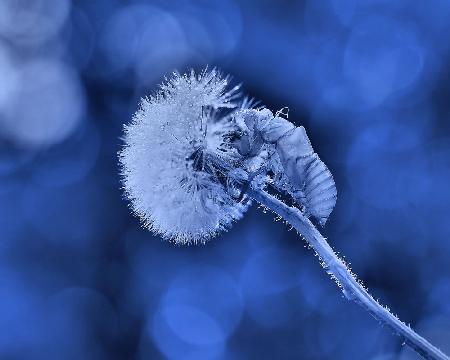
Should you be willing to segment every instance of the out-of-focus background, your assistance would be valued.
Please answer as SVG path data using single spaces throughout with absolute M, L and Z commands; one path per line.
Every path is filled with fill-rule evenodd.
M 130 213 L 122 194 L 117 162 L 123 124 L 129 121 L 141 97 L 151 93 L 172 70 L 202 69 L 205 65 L 216 66 L 244 84 L 244 90 L 275 111 L 289 105 L 289 119 L 306 128 L 315 148 L 335 176 L 339 194 L 337 206 L 323 232 L 376 297 L 437 346 L 450 353 L 450 1 L 324 0 L 293 1 L 285 0 L 120 1 L 116 0 L 1 0 L 0 5 L 0 359 L 286 359 L 419 359 L 413 352 L 360 308 L 346 301 L 298 235 L 255 207 L 230 231 L 202 247 L 176 247 L 150 234 Z

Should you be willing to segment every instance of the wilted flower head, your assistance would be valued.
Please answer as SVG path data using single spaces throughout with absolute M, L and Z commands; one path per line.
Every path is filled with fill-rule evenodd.
M 119 154 L 125 191 L 131 202 L 132 208 L 148 228 L 168 239 L 180 243 L 203 242 L 231 225 L 232 221 L 240 218 L 248 205 L 247 200 L 239 201 L 232 195 L 232 186 L 228 187 L 226 177 L 209 161 L 208 153 L 230 162 L 238 155 L 236 150 L 227 143 L 227 137 L 234 129 L 232 114 L 240 107 L 245 106 L 245 102 L 239 101 L 238 87 L 227 90 L 228 78 L 224 78 L 216 70 L 204 71 L 198 75 L 193 72 L 184 75 L 174 74 L 172 78 L 166 81 L 155 95 L 142 100 L 140 108 L 135 114 L 131 123 L 125 127 L 125 146 Z

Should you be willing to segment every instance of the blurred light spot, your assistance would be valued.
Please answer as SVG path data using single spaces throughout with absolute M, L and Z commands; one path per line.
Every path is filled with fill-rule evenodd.
M 171 283 L 166 293 L 163 298 L 163 302 L 167 304 L 177 304 L 197 306 L 205 311 L 220 324 L 223 334 L 228 335 L 232 333 L 238 324 L 240 320 L 242 312 L 242 300 L 236 284 L 232 277 L 220 268 L 204 265 L 194 266 L 190 265 L 188 269 L 181 269 L 180 273 Z
M 188 49 L 183 31 L 175 18 L 167 12 L 155 7 L 143 5 L 131 5 L 118 10 L 108 21 L 101 33 L 99 46 L 105 57 L 107 72 L 120 72 L 130 69 L 136 70 L 138 76 L 147 82 L 151 82 L 174 70 L 186 60 Z
M 272 249 L 263 250 L 258 252 L 249 259 L 242 272 L 240 285 L 249 315 L 262 326 L 271 328 L 285 325 L 292 320 L 292 316 L 303 306 L 288 290 L 296 289 L 301 280 L 300 275 L 300 268 L 298 265 L 298 258 L 288 251 L 283 250 Z
M 206 7 L 200 19 L 205 29 L 210 35 L 211 40 L 215 48 L 215 57 L 218 58 L 231 54 L 237 45 L 242 31 L 242 16 L 240 11 L 234 1 L 220 2 L 222 1 L 208 1 L 207 3 L 211 8 Z M 201 10 L 200 6 L 197 10 Z
M 423 168 L 423 161 L 427 158 L 422 144 L 425 140 L 426 128 L 426 119 L 416 119 L 408 117 L 408 126 L 403 124 L 402 114 L 386 115 L 381 115 L 382 121 L 375 121 L 369 126 L 356 138 L 349 151 L 347 162 L 347 178 L 353 189 L 362 200 L 379 208 L 393 208 L 404 206 L 406 202 L 417 199 L 430 184 L 429 178 L 425 176 L 426 172 Z M 398 116 L 399 121 L 395 120 Z
M 392 94 L 406 87 L 411 86 L 417 81 L 423 69 L 426 55 L 425 46 L 418 37 L 415 29 L 406 27 L 399 19 L 395 21 L 385 17 L 377 16 L 372 16 L 360 20 L 357 25 L 353 28 L 351 36 L 348 42 L 344 58 L 344 70 L 354 95 L 360 99 L 362 106 L 372 107 L 380 104 Z
M 32 352 L 31 347 L 42 341 L 42 337 L 45 337 L 45 332 L 41 327 L 44 321 L 40 315 L 40 307 L 39 298 L 32 286 L 23 282 L 19 279 L 18 272 L 14 269 L 6 268 L 5 264 L 2 260 L 2 268 L 0 268 L 0 326 L 3 331 L 0 331 L 0 357 L 4 358 L 8 358 L 20 350 L 22 354 L 29 352 L 30 357 Z
M 64 23 L 70 10 L 70 0 L 31 0 L 27 1 L 7 0 L 0 1 L 0 33 L 15 44 L 30 46 L 38 46 L 56 34 Z
M 242 28 L 242 16 L 241 11 L 234 0 L 227 1 L 207 0 L 201 0 L 196 2 L 186 1 L 173 7 L 173 12 L 183 27 L 185 35 L 188 40 L 190 48 L 195 48 L 200 55 L 208 60 L 216 58 L 223 58 L 233 53 L 240 39 Z
M 0 74 L 2 74 L 2 82 L 0 86 L 0 118 L 4 110 L 10 100 L 11 93 L 14 93 L 19 85 L 19 75 L 16 61 L 12 57 L 11 53 L 7 47 L 7 46 L 0 42 Z
M 168 321 L 177 321 L 170 317 L 177 314 L 170 313 L 170 309 L 163 307 L 156 312 L 153 318 L 153 322 L 149 324 L 152 337 L 160 352 L 170 359 L 179 359 L 181 358 L 189 360 L 206 359 L 213 359 L 220 358 L 224 351 L 225 345 L 222 338 L 220 338 L 217 324 L 200 309 L 190 308 L 191 312 L 190 325 L 193 327 L 182 333 L 184 338 L 191 332 L 199 336 L 205 336 L 202 340 L 203 344 L 197 344 L 190 342 L 186 342 L 178 336 L 181 331 L 182 324 L 180 324 L 180 320 L 186 320 L 187 314 L 187 309 L 179 309 L 184 312 L 175 325 L 178 334 L 174 333 L 173 328 L 169 325 Z M 203 328 L 199 331 L 197 327 L 199 325 Z M 211 328 L 214 333 L 211 339 Z
M 5 117 L 0 118 L 0 127 L 6 136 L 20 146 L 35 148 L 51 145 L 60 142 L 69 136 L 78 125 L 84 112 L 84 98 L 82 89 L 77 76 L 71 69 L 61 63 L 51 60 L 40 59 L 27 63 L 20 68 L 19 79 L 20 85 L 18 89 L 10 95 L 7 112 Z
M 146 6 L 134 6 L 119 8 L 110 18 L 100 35 L 100 44 L 101 48 L 105 53 L 108 68 L 114 71 L 121 71 L 132 65 L 137 56 L 136 51 L 139 34 L 143 26 L 154 13 L 157 9 Z
M 210 29 L 206 28 L 204 23 L 199 19 L 197 17 L 187 13 L 182 13 L 176 17 L 184 31 L 184 34 L 188 43 L 188 46 L 191 51 L 199 56 L 198 62 L 206 64 L 214 58 L 217 44 L 215 44 Z
M 151 83 L 160 79 L 162 74 L 166 74 L 176 70 L 188 60 L 191 54 L 183 30 L 175 17 L 167 13 L 154 10 L 147 15 L 146 21 L 139 30 L 136 40 L 135 55 L 134 64 L 136 73 L 141 83 L 146 84 Z
M 237 326 L 240 320 L 242 312 L 242 302 L 235 282 L 228 274 L 219 268 L 203 265 L 181 269 L 180 273 L 171 283 L 167 291 L 162 297 L 159 309 L 152 322 L 152 335 L 160 350 L 167 356 L 173 358 L 178 358 L 185 353 L 188 358 L 195 358 L 194 354 L 202 353 L 202 348 L 207 353 L 219 353 L 223 351 L 224 342 Z
M 197 346 L 203 346 L 218 343 L 224 340 L 224 334 L 215 320 L 210 317 L 207 313 L 200 309 L 195 307 L 182 305 L 164 307 L 163 312 L 164 318 L 171 329 L 179 338 L 187 343 Z

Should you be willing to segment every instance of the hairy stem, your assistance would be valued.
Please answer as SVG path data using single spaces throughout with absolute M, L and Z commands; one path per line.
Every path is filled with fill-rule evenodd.
M 450 358 L 423 338 L 376 301 L 357 280 L 341 259 L 335 253 L 326 240 L 309 220 L 303 215 L 299 209 L 290 207 L 275 197 L 260 189 L 253 189 L 250 187 L 245 190 L 250 197 L 279 215 L 289 223 L 306 239 L 309 244 L 316 252 L 322 261 L 322 265 L 341 288 L 346 298 L 355 302 L 366 310 L 381 323 L 391 328 L 395 334 L 401 336 L 406 344 L 426 359 L 446 360 L 450 360 Z

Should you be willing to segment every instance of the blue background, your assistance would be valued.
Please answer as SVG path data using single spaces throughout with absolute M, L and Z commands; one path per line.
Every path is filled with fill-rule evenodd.
M 275 111 L 289 105 L 291 122 L 305 126 L 315 148 L 333 172 L 338 188 L 338 203 L 323 233 L 375 296 L 436 345 L 450 353 L 450 100 L 450 1 L 318 0 L 204 1 L 32 0 L 1 0 L 0 7 L 0 359 L 338 359 L 418 359 L 414 353 L 355 304 L 347 302 L 296 233 L 255 207 L 230 231 L 202 247 L 176 247 L 153 236 L 130 213 L 122 194 L 117 162 L 123 123 L 129 122 L 141 96 L 148 94 L 173 70 L 201 69 L 208 64 L 233 75 L 236 82 L 243 82 L 244 90 Z

